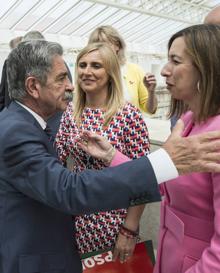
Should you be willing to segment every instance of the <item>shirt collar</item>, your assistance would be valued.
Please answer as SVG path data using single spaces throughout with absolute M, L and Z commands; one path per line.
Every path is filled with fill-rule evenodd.
M 24 108 L 32 115 L 34 116 L 34 117 L 38 122 L 44 131 L 45 129 L 47 124 L 40 115 L 39 115 L 35 112 L 25 105 L 17 101 L 15 102 L 17 103 Z

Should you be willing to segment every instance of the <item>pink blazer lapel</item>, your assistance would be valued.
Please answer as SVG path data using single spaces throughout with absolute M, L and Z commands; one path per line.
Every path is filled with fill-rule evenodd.
M 193 113 L 190 111 L 186 112 L 183 116 L 182 114 L 181 118 L 183 121 L 185 125 L 185 127 L 183 131 L 182 136 L 188 136 L 192 129 L 194 125 L 193 118 Z

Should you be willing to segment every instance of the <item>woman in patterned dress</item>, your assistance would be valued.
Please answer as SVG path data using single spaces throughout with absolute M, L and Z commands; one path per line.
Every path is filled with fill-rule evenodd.
M 56 139 L 57 150 L 61 161 L 65 164 L 70 157 L 72 163 L 72 167 L 75 172 L 79 172 L 85 169 L 101 169 L 105 167 L 105 163 L 100 160 L 91 157 L 79 148 L 76 141 L 83 129 L 98 133 L 106 137 L 116 149 L 128 156 L 129 158 L 134 159 L 149 153 L 149 140 L 147 127 L 139 110 L 134 106 L 124 101 L 121 79 L 120 68 L 117 57 L 113 51 L 108 45 L 101 43 L 87 45 L 79 54 L 76 63 L 76 81 L 74 103 L 70 103 L 61 120 L 61 124 Z M 104 212 L 100 212 L 89 215 L 82 215 L 74 217 L 76 232 L 75 234 L 79 252 L 84 253 L 100 249 L 106 249 L 115 244 L 114 253 L 114 258 L 119 257 L 121 262 L 123 262 L 132 255 L 136 242 L 136 238 L 131 238 L 119 232 L 120 225 L 122 224 L 131 231 L 136 232 L 139 226 L 139 221 L 144 209 L 144 199 L 137 206 Z

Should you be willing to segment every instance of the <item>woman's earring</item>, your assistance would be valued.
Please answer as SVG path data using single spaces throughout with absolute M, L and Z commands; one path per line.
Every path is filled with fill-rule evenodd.
M 200 86 L 200 81 L 198 81 L 197 84 L 197 89 L 198 93 L 201 93 Z

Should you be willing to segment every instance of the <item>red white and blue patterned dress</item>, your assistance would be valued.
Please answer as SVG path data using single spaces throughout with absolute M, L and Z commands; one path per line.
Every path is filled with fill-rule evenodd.
M 103 126 L 104 111 L 99 109 L 85 108 L 82 115 L 82 121 L 80 127 L 78 127 L 73 117 L 72 103 L 70 103 L 67 109 L 62 116 L 61 123 L 56 139 L 57 150 L 61 161 L 65 163 L 69 157 L 71 159 L 74 172 L 79 172 L 85 169 L 101 169 L 105 167 L 104 163 L 100 160 L 91 157 L 79 148 L 75 140 L 79 135 L 82 130 L 88 130 L 99 133 L 107 138 L 115 148 L 132 159 L 136 159 L 149 153 L 149 140 L 147 127 L 140 111 L 135 107 L 129 103 L 126 103 L 123 108 L 116 113 L 107 127 Z M 118 209 L 105 212 L 100 212 L 88 215 L 76 216 L 75 219 L 76 234 L 75 234 L 79 252 L 85 253 L 101 249 L 106 249 L 113 246 L 121 224 L 123 223 L 126 216 L 127 210 L 125 209 Z

